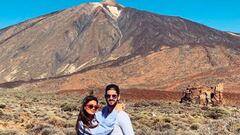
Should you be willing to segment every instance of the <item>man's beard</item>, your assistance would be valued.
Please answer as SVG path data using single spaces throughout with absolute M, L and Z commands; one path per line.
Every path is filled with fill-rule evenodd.
M 107 103 L 108 106 L 111 107 L 115 107 L 118 101 L 119 100 L 108 100 Z M 112 101 L 116 102 L 115 103 L 111 105 L 111 104 L 108 103 Z

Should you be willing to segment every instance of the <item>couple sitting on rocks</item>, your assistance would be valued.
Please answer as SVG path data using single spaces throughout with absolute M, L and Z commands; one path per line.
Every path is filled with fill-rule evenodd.
M 127 113 L 123 111 L 124 107 L 124 105 L 120 103 L 119 104 L 120 96 L 120 91 L 118 86 L 114 84 L 111 84 L 106 87 L 105 92 L 105 99 L 107 103 L 107 105 L 103 107 L 102 111 L 98 111 L 99 106 L 98 104 L 98 100 L 96 97 L 92 96 L 86 96 L 83 100 L 79 115 L 77 121 L 76 125 L 76 129 L 77 135 L 134 135 L 134 132 L 132 126 L 131 121 Z

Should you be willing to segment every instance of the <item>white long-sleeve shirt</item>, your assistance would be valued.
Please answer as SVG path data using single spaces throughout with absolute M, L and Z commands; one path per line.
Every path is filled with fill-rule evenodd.
M 111 135 L 134 135 L 134 131 L 133 130 L 131 121 L 127 113 L 123 111 L 120 111 L 116 116 L 116 122 L 115 122 L 113 130 L 110 134 Z M 97 112 L 102 114 L 97 116 L 101 116 L 103 117 L 99 119 L 103 120 L 106 119 L 109 114 L 112 114 L 107 110 L 109 110 L 107 106 L 105 106 L 102 110 L 101 112 Z

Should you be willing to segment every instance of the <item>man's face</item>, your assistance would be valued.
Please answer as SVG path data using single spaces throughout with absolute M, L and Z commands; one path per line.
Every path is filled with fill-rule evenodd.
M 117 102 L 120 98 L 120 97 L 115 90 L 108 90 L 105 96 L 105 98 L 107 102 L 108 106 L 114 106 L 118 103 Z

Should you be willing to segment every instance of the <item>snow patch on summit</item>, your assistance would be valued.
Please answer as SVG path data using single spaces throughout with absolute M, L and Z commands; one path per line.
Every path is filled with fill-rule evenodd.
M 113 15 L 116 17 L 119 17 L 121 13 L 122 10 L 119 10 L 118 7 L 114 6 L 107 5 L 107 7 L 112 14 Z
M 118 18 L 120 15 L 122 10 L 118 8 L 118 6 L 117 5 L 113 5 L 105 4 L 97 2 L 94 2 L 89 4 L 95 5 L 94 6 L 94 8 L 100 7 L 99 6 L 108 10 L 110 14 L 111 12 L 112 16 L 114 16 L 114 18 Z

